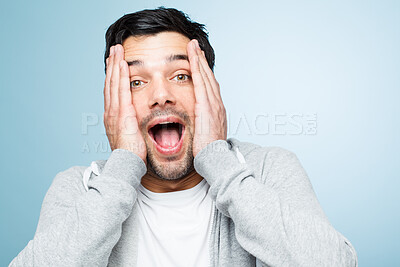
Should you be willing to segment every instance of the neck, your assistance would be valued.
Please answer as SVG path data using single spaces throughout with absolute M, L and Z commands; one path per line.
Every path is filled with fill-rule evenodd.
M 169 180 L 161 179 L 156 175 L 152 173 L 148 172 L 143 176 L 141 180 L 141 184 L 147 189 L 153 192 L 160 193 L 172 192 L 177 191 L 189 189 L 195 186 L 201 182 L 203 178 L 193 169 L 189 174 L 182 178 L 174 180 Z

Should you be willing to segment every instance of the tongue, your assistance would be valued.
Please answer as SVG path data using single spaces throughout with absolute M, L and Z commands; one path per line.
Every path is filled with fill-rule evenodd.
M 178 129 L 174 128 L 170 128 L 162 127 L 162 128 L 158 130 L 155 134 L 155 141 L 161 146 L 165 148 L 175 147 L 179 141 L 179 136 Z

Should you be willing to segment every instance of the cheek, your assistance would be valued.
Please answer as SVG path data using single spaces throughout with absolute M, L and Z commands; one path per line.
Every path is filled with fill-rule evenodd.
M 147 108 L 146 103 L 147 103 L 145 99 L 144 98 L 145 96 L 139 93 L 132 93 L 132 103 L 135 109 L 138 120 L 141 121 L 141 119 L 145 116 Z
M 191 90 L 187 90 L 184 94 L 183 93 L 180 97 L 181 102 L 185 109 L 189 114 L 192 114 L 194 112 L 195 98 L 194 92 L 192 88 Z
M 191 121 L 191 123 L 194 127 L 195 111 L 195 98 L 193 90 L 190 90 L 190 91 L 181 96 L 181 103 L 183 108 L 188 115 Z

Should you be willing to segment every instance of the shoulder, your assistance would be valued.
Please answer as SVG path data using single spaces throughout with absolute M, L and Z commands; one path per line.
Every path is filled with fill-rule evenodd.
M 94 172 L 97 176 L 101 172 L 107 160 L 97 160 L 91 162 L 91 165 L 85 166 L 73 166 L 66 169 L 57 173 L 54 179 L 53 179 L 51 187 L 60 188 L 67 188 L 71 190 L 75 190 L 79 191 L 84 189 L 83 184 L 83 178 L 86 176 L 91 176 Z
M 46 199 L 53 201 L 56 199 L 72 199 L 82 192 L 83 192 L 84 188 L 82 184 L 82 180 L 84 172 L 88 166 L 73 166 L 57 173 L 54 178 L 46 194 Z
M 260 159 L 271 163 L 277 161 L 287 158 L 294 158 L 297 156 L 293 152 L 281 147 L 277 146 L 261 146 L 253 143 L 247 142 L 243 142 L 233 138 L 230 138 L 229 141 L 234 146 L 238 147 L 239 151 L 242 153 L 246 160 L 251 160 L 249 161 L 255 160 L 260 161 Z
M 62 171 L 58 172 L 53 180 L 52 185 L 66 185 L 64 186 L 70 185 L 77 184 L 78 181 L 82 179 L 84 171 L 90 166 L 72 166 Z
M 228 139 L 234 146 L 236 146 L 243 155 L 247 163 L 253 170 L 257 176 L 265 182 L 266 179 L 271 180 L 277 180 L 282 181 L 290 177 L 299 176 L 297 175 L 304 176 L 306 174 L 294 152 L 278 146 L 262 146 L 255 144 L 241 141 L 234 139 Z
M 102 169 L 105 163 L 105 160 L 99 160 L 91 162 L 93 163 L 89 166 L 73 166 L 66 169 L 57 173 L 54 178 L 47 192 L 44 200 L 44 204 L 57 202 L 61 202 L 66 205 L 73 205 L 77 197 L 81 195 L 86 192 L 84 181 L 85 176 L 88 176 L 87 179 L 93 174 L 92 168 L 94 165 L 99 167 L 96 169 Z

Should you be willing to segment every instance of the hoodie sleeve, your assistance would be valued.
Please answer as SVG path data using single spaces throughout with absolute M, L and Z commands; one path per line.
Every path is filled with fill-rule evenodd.
M 79 167 L 73 167 L 56 175 L 44 199 L 35 236 L 10 264 L 9 266 L 107 266 L 109 257 L 113 248 L 119 239 L 122 231 L 122 223 L 129 217 L 136 199 L 136 189 L 146 171 L 146 167 L 142 159 L 130 151 L 122 149 L 116 149 L 111 154 L 105 165 L 101 174 L 90 179 L 87 183 L 89 191 L 85 190 L 82 181 L 82 174 Z
M 210 185 L 210 193 L 215 202 L 218 209 L 226 216 L 230 217 L 234 221 L 236 238 L 241 246 L 265 265 L 272 266 L 358 266 L 356 253 L 350 242 L 332 227 L 319 204 L 307 175 L 295 155 L 289 151 L 279 148 L 272 148 L 266 154 L 264 149 L 260 149 L 249 159 L 258 161 L 263 170 L 257 170 L 262 178 L 255 179 L 254 164 L 250 166 L 240 152 L 232 143 L 222 140 L 216 140 L 199 152 L 194 161 L 196 171 L 207 180 Z

